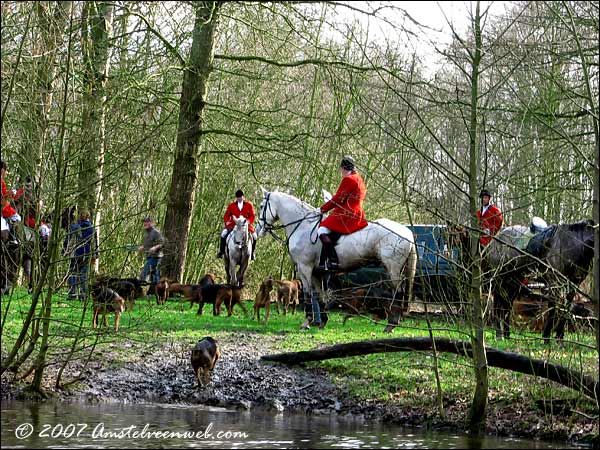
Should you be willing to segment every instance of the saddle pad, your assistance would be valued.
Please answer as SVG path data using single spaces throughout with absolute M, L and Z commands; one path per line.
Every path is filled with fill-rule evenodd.
M 519 233 L 513 235 L 507 240 L 520 250 L 526 251 L 528 245 L 533 236 L 533 234 L 527 229 L 526 231 Z M 505 239 L 508 237 L 504 237 Z
M 530 239 L 525 251 L 533 256 L 538 257 L 543 257 L 548 249 L 547 245 L 554 235 L 557 229 L 557 225 L 551 225 L 545 229 L 540 232 L 536 234 Z

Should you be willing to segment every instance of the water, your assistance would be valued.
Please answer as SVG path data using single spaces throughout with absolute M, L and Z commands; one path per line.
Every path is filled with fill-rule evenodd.
M 490 437 L 476 439 L 463 435 L 455 435 L 404 428 L 392 425 L 330 416 L 317 416 L 274 414 L 258 411 L 241 411 L 210 407 L 149 404 L 124 405 L 120 404 L 91 404 L 55 402 L 37 403 L 9 401 L 1 403 L 1 436 L 2 448 L 252 448 L 405 448 L 409 449 L 432 448 L 448 449 L 459 448 L 566 448 L 564 443 L 550 443 L 519 439 Z M 158 437 L 157 433 L 171 434 Z M 195 433 L 185 437 L 182 433 Z

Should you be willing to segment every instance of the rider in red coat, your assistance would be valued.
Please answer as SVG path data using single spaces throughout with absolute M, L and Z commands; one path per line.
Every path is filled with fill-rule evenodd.
M 2 208 L 2 218 L 9 218 L 13 221 L 20 221 L 21 219 L 16 210 L 10 205 L 10 200 L 16 200 L 22 195 L 23 191 L 22 189 L 15 191 L 8 190 L 5 180 L 5 177 L 7 169 L 7 164 L 3 161 L 1 161 L 1 186 Z
M 253 224 L 255 220 L 255 211 L 253 205 L 250 201 L 246 201 L 242 190 L 238 190 L 235 194 L 236 200 L 230 203 L 227 208 L 223 218 L 225 225 L 225 227 L 221 234 L 220 245 L 220 250 L 218 256 L 220 258 L 224 256 L 227 236 L 228 236 L 235 226 L 234 218 L 245 217 L 248 222 L 248 227 L 253 239 L 252 250 L 252 259 L 255 259 L 254 256 L 256 245 L 257 236 Z
M 482 247 L 488 245 L 491 241 L 493 236 L 499 232 L 503 222 L 503 217 L 501 211 L 494 205 L 490 204 L 491 196 L 490 192 L 487 190 L 481 190 L 480 197 L 482 200 L 482 208 L 476 213 L 482 229 L 483 230 L 479 240 Z
M 330 234 L 334 232 L 340 234 L 349 234 L 368 226 L 362 205 L 366 194 L 366 186 L 361 176 L 356 172 L 354 160 L 351 156 L 346 156 L 341 160 L 340 169 L 343 178 L 335 195 L 320 208 L 321 213 L 331 211 L 330 215 L 321 222 L 318 233 L 323 246 L 319 268 L 323 270 L 337 270 L 338 266 L 337 255 Z

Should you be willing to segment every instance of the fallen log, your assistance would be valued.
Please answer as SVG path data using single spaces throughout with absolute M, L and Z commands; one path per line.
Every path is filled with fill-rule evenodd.
M 502 351 L 495 348 L 486 347 L 488 365 L 547 379 L 580 392 L 594 400 L 597 404 L 600 399 L 600 386 L 598 381 L 592 377 L 562 366 L 550 363 L 544 360 L 534 359 L 521 354 Z M 282 363 L 292 365 L 312 361 L 317 361 L 378 353 L 417 351 L 432 351 L 432 339 L 424 337 L 414 338 L 396 338 L 354 342 L 336 345 L 315 350 L 267 355 L 261 356 L 262 360 Z M 436 348 L 438 352 L 450 353 L 471 358 L 472 354 L 471 344 L 465 341 L 454 340 L 446 338 L 435 338 Z

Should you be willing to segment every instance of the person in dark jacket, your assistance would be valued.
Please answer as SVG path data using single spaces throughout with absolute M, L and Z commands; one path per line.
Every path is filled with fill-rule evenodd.
M 69 289 L 68 298 L 84 300 L 87 298 L 87 289 L 89 268 L 95 261 L 98 257 L 98 242 L 95 228 L 90 220 L 90 212 L 84 209 L 79 216 L 79 220 L 69 226 L 63 245 L 63 255 L 70 257 L 70 263 L 68 279 Z
M 162 250 L 164 243 L 164 239 L 161 233 L 155 228 L 153 218 L 145 217 L 143 223 L 145 232 L 144 235 L 143 245 L 139 247 L 138 252 L 144 252 L 146 259 L 145 263 L 139 279 L 145 281 L 149 274 L 151 278 L 151 283 L 155 285 L 159 282 L 160 276 L 160 265 L 163 254 Z

